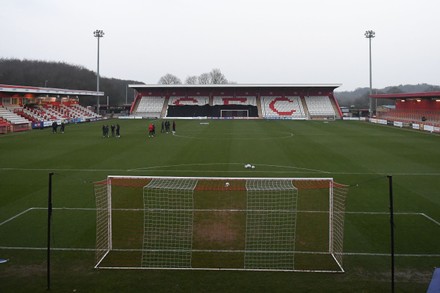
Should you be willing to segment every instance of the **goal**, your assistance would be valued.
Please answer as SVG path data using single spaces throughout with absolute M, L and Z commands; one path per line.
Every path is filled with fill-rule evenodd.
M 248 118 L 249 116 L 249 110 L 243 110 L 245 109 L 239 110 L 233 110 L 227 109 L 224 109 L 220 110 L 220 117 L 223 118 Z
M 345 203 L 348 187 L 337 183 L 330 178 L 239 178 L 116 176 L 110 176 L 105 180 L 95 183 L 96 211 L 96 259 L 95 268 L 116 269 L 185 269 L 326 272 L 343 272 L 343 236 Z

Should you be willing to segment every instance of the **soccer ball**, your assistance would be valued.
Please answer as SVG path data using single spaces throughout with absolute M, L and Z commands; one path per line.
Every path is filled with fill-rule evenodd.
M 229 181 L 228 183 L 227 181 L 225 184 L 225 187 L 229 187 L 230 185 Z
M 251 168 L 254 169 L 255 169 L 255 166 L 253 164 Z

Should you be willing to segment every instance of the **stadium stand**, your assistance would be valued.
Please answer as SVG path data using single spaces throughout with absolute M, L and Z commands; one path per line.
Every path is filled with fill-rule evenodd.
M 8 109 L 4 107 L 0 107 L 0 117 L 5 120 L 9 122 L 11 124 L 30 124 L 28 123 L 32 122 L 27 119 L 16 114 Z
M 440 112 L 429 111 L 413 110 L 402 110 L 390 109 L 385 111 L 377 111 L 378 118 L 385 119 L 393 121 L 412 122 L 422 122 L 434 124 L 440 124 Z
M 101 118 L 102 116 L 78 104 L 72 104 L 69 106 L 63 104 L 62 107 L 66 112 L 69 116 L 69 117 L 74 118 L 80 118 L 84 119 L 93 118 Z
M 143 96 L 134 112 L 135 115 L 143 116 L 144 117 L 159 118 L 161 115 L 165 100 L 165 98 L 161 96 L 148 96 L 150 97 Z
M 10 123 L 5 120 L 2 118 L 0 118 L 0 134 L 5 134 L 9 131 Z
M 311 118 L 316 117 L 318 117 L 335 118 L 336 114 L 332 104 L 328 96 L 309 96 L 304 98 L 308 109 L 309 114 Z
M 0 117 L 2 121 L 2 125 L 0 131 L 0 133 L 15 132 L 21 131 L 25 131 L 30 129 L 31 121 L 25 118 L 20 116 L 4 107 L 5 106 L 0 106 Z
M 29 86 L 13 85 L 0 84 L 0 96 L 1 120 L 0 133 L 20 131 L 28 130 L 34 127 L 38 129 L 51 126 L 54 121 L 58 123 L 75 123 L 99 120 L 103 117 L 86 108 L 79 105 L 79 98 L 87 96 L 104 96 L 103 92 L 64 89 Z
M 150 117 L 200 118 L 241 119 L 245 118 L 256 119 L 296 119 L 300 120 L 315 119 L 342 118 L 342 113 L 338 104 L 333 95 L 333 90 L 340 85 L 337 84 L 216 84 L 208 85 L 128 85 L 135 90 L 135 99 L 131 106 L 130 113 L 133 118 Z M 305 99 L 310 99 L 310 113 Z
M 203 106 L 209 104 L 209 97 L 203 96 L 190 96 L 186 97 L 182 96 L 171 96 L 169 100 L 168 105 L 179 106 L 188 105 L 199 106 Z
M 401 122 L 407 125 L 415 124 L 436 126 L 434 127 L 440 127 L 440 92 L 424 92 L 420 93 L 407 93 L 385 94 L 379 94 L 371 95 L 372 98 L 379 99 L 387 99 L 389 105 L 389 101 L 393 101 L 394 105 L 379 106 L 376 111 L 376 117 L 391 122 Z
M 244 105 L 257 106 L 256 97 L 254 96 L 238 96 L 234 97 L 230 96 L 214 96 L 213 99 L 213 104 L 214 106 L 219 105 L 223 106 L 224 105 Z
M 299 96 L 292 96 L 288 97 L 280 96 L 262 96 L 261 99 L 262 113 L 264 118 L 271 119 L 305 119 L 307 118 Z

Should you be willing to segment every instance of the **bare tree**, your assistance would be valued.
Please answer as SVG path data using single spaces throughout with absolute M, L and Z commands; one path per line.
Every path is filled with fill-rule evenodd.
M 213 69 L 209 74 L 211 80 L 211 84 L 227 84 L 228 82 L 228 81 L 221 71 L 220 69 Z
M 185 80 L 185 84 L 194 85 L 198 83 L 198 76 L 188 76 Z
M 211 77 L 209 73 L 205 73 L 201 74 L 198 78 L 198 83 L 201 84 L 205 84 L 203 85 L 210 84 L 211 84 Z
M 158 82 L 160 84 L 182 84 L 181 80 L 176 76 L 172 74 L 168 73 L 166 75 L 162 76 Z

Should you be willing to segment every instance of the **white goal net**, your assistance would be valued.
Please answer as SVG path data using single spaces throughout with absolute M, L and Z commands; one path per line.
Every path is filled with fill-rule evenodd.
M 220 117 L 225 118 L 238 118 L 249 117 L 249 110 L 243 110 L 245 109 L 239 110 L 232 110 L 228 109 L 228 110 L 223 109 L 221 110 L 220 111 Z
M 179 269 L 293 271 L 316 272 L 343 272 L 343 238 L 345 199 L 348 191 L 347 186 L 336 183 L 330 178 L 238 178 L 111 176 L 105 180 L 95 183 L 95 191 L 97 215 L 96 250 L 96 268 Z

